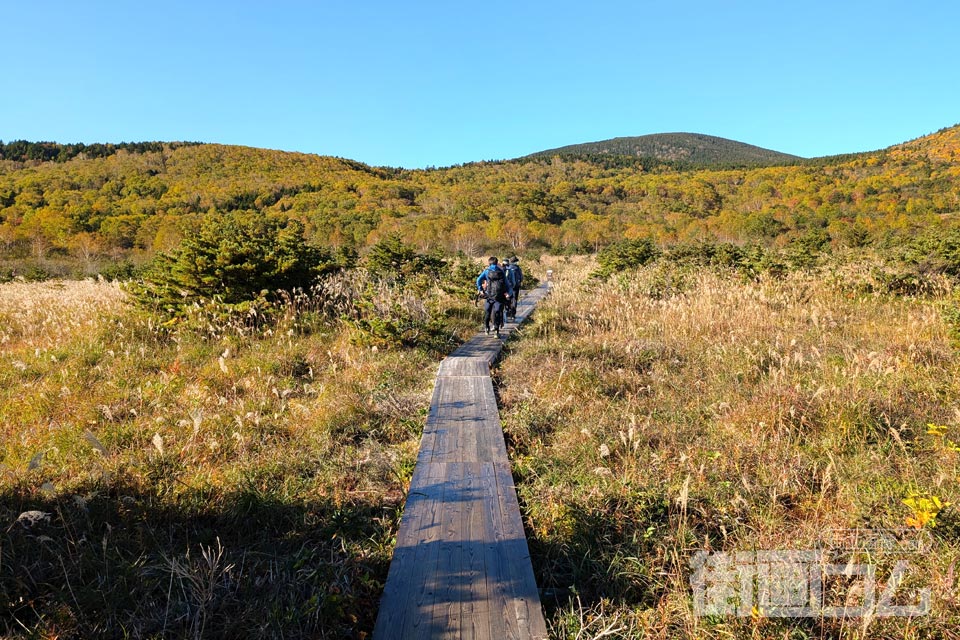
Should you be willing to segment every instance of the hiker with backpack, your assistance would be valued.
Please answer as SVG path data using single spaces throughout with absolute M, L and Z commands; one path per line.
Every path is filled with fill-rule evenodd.
M 504 320 L 504 310 L 513 294 L 509 286 L 505 271 L 499 266 L 497 257 L 489 257 L 488 265 L 478 277 L 476 281 L 478 295 L 482 295 L 485 300 L 484 315 L 484 325 L 485 333 L 489 334 L 491 330 L 491 320 L 498 339 Z
M 523 275 L 519 265 L 517 256 L 513 256 L 507 260 L 504 268 L 508 284 L 511 291 L 511 295 L 508 301 L 506 312 L 507 318 L 515 321 L 518 301 Z

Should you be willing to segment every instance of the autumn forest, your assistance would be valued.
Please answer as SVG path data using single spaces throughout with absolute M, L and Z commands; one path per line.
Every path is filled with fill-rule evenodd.
M 84 146 L 18 142 L 0 144 L 0 266 L 9 277 L 31 267 L 59 275 L 90 275 L 118 262 L 136 266 L 173 247 L 209 212 L 256 210 L 302 221 L 309 241 L 320 246 L 362 249 L 393 233 L 422 251 L 438 249 L 469 254 L 500 250 L 541 253 L 591 253 L 618 239 L 648 237 L 661 244 L 713 240 L 783 247 L 800 243 L 820 249 L 890 244 L 921 231 L 955 227 L 960 204 L 960 125 L 881 151 L 760 166 L 686 167 L 666 161 L 599 154 L 563 154 L 422 170 L 373 167 L 346 159 L 241 147 L 191 143 L 145 143 Z

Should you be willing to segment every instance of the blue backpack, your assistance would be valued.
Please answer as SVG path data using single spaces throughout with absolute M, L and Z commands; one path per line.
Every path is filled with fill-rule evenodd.
M 514 292 L 518 292 L 522 282 L 522 272 L 519 266 L 515 264 L 511 264 L 505 267 L 508 281 L 512 286 Z

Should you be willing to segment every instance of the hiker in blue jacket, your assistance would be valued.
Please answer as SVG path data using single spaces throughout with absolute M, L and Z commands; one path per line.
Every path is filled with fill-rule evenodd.
M 517 308 L 522 281 L 523 274 L 518 263 L 518 258 L 514 256 L 506 261 L 504 268 L 508 284 L 511 294 L 507 304 L 506 313 L 507 319 L 515 321 Z
M 488 266 L 478 277 L 476 281 L 478 293 L 485 298 L 484 319 L 484 325 L 485 333 L 489 334 L 491 330 L 491 320 L 497 337 L 499 338 L 504 318 L 504 308 L 512 296 L 512 292 L 507 281 L 506 273 L 498 264 L 498 259 L 492 256 L 488 260 Z

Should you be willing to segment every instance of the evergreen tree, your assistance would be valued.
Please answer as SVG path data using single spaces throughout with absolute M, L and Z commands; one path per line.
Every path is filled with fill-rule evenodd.
M 307 287 L 322 273 L 340 268 L 339 262 L 331 255 L 305 243 L 303 225 L 295 220 L 285 220 L 256 212 L 231 212 L 207 216 L 195 234 L 188 236 L 173 252 L 159 254 L 145 274 L 143 281 L 132 286 L 133 295 L 143 305 L 178 316 L 187 305 L 203 300 L 216 300 L 224 304 L 240 308 L 256 301 L 269 301 L 280 291 Z

